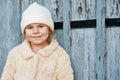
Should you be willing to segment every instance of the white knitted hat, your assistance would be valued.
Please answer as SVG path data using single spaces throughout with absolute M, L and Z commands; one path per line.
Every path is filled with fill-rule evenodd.
M 35 2 L 30 5 L 29 6 L 24 12 L 23 11 L 21 22 L 21 29 L 23 34 L 24 34 L 24 30 L 27 25 L 34 23 L 42 23 L 48 25 L 54 32 L 54 23 L 52 19 L 52 17 L 50 11 L 46 8 L 42 6 Z

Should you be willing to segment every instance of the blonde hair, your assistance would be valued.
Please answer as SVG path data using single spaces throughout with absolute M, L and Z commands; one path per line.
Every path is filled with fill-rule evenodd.
M 54 31 L 48 26 L 49 32 L 48 42 L 50 43 L 52 39 L 56 39 L 56 32 Z

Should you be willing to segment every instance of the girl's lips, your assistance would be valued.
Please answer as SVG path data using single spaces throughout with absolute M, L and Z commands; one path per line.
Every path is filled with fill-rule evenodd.
M 32 36 L 32 38 L 38 38 L 43 36 Z

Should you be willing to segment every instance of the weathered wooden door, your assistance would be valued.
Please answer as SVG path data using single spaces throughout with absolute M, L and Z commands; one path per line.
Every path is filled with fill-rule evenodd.
M 0 0 L 0 11 L 1 9 L 0 16 L 0 75 L 1 75 L 7 56 L 9 51 L 15 46 L 21 43 L 23 37 L 20 30 L 20 21 L 22 12 L 28 7 L 28 5 L 35 1 L 42 5 L 46 6 L 51 12 L 55 23 L 55 29 L 57 34 L 57 38 L 60 43 L 61 46 L 63 46 L 70 56 L 74 72 L 74 76 L 75 80 L 120 80 L 120 28 L 120 0 Z

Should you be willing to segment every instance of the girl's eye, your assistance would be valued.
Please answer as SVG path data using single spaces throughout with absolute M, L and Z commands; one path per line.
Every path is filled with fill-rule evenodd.
M 45 25 L 40 25 L 39 28 L 43 28 L 44 26 Z
M 27 29 L 32 29 L 33 27 L 32 26 L 28 26 L 28 27 L 25 28 Z

